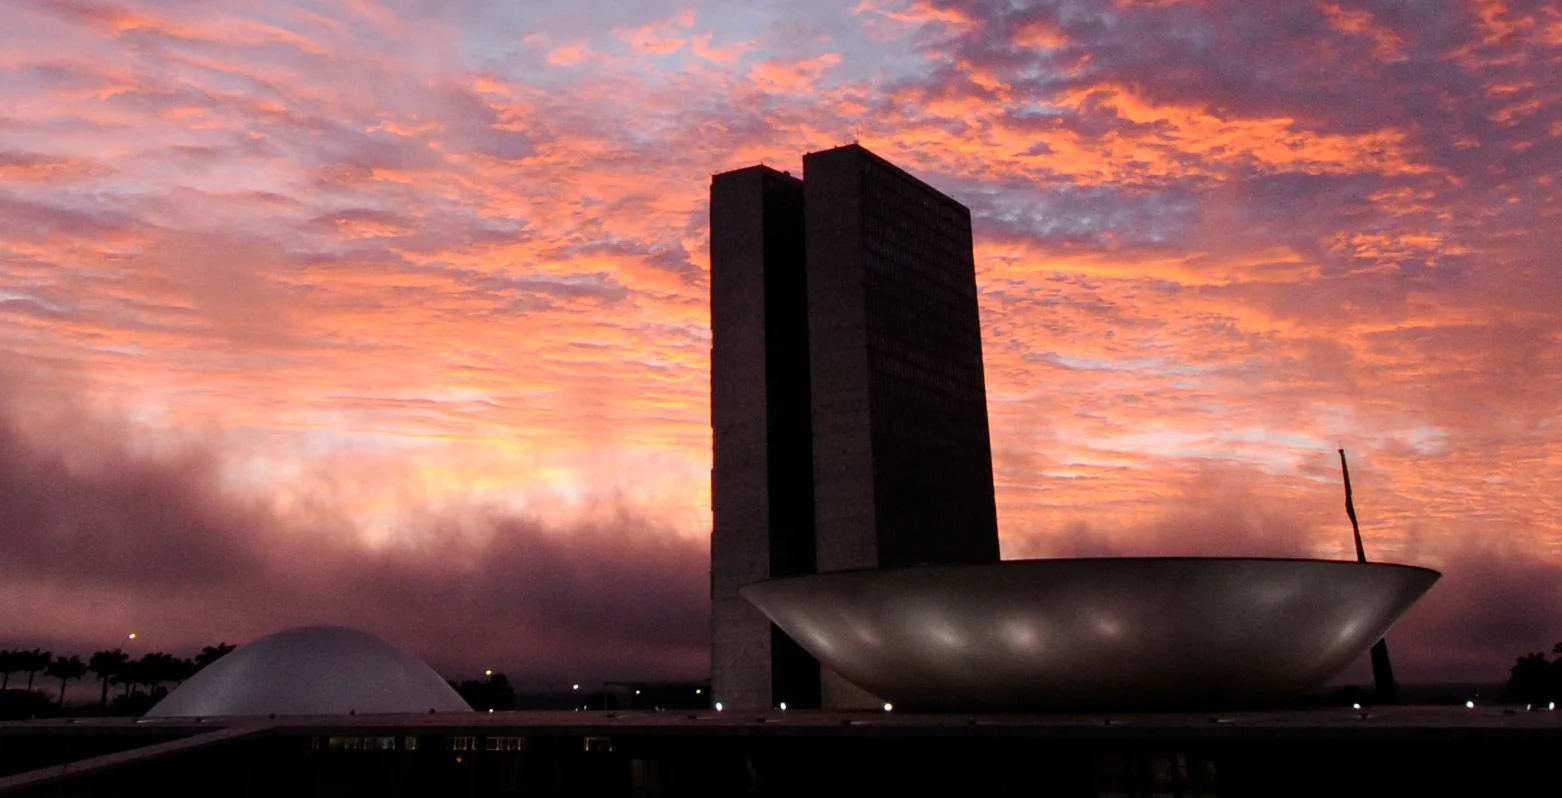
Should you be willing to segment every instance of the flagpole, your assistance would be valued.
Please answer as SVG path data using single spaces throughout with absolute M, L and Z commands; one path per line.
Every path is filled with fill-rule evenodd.
M 1385 638 L 1380 640 L 1371 648 L 1371 659 L 1377 703 L 1390 704 L 1398 702 L 1397 684 L 1394 677 Z M 1353 497 L 1345 451 L 1340 448 L 1339 453 L 1345 489 L 1345 505 L 1347 514 L 1352 524 L 1354 539 L 1358 562 L 1363 563 L 1367 562 L 1357 516 L 1353 502 Z

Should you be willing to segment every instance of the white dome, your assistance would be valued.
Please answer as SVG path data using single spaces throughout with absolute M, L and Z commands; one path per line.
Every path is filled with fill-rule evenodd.
M 178 717 L 265 715 L 271 714 L 306 715 L 453 712 L 471 712 L 471 708 L 448 683 L 420 659 L 366 632 L 340 627 L 317 626 L 286 629 L 240 647 L 198 672 L 147 712 L 147 716 Z

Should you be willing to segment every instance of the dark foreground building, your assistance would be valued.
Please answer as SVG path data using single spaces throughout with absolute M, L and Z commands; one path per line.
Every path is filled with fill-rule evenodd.
M 1347 707 L 1218 715 L 912 715 L 860 712 L 556 712 L 220 719 L 82 719 L 0 723 L 0 794 L 22 796 L 603 796 L 877 796 L 928 795 L 1239 798 L 1249 796 L 1517 795 L 1555 784 L 1555 753 L 1562 741 L 1562 713 L 1513 708 L 1391 707 L 1360 713 Z
M 713 428 L 712 642 L 713 698 L 733 708 L 861 706 L 878 702 L 825 670 L 736 593 L 740 586 L 763 579 L 827 571 L 924 563 L 996 562 L 999 551 L 969 209 L 858 145 L 805 154 L 803 180 L 760 166 L 715 175 L 711 187 L 712 424 Z

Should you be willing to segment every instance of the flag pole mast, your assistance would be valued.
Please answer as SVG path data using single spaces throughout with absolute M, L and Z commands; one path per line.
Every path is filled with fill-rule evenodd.
M 1392 704 L 1398 702 L 1397 684 L 1394 677 L 1385 638 L 1380 640 L 1371 648 L 1371 660 L 1377 703 Z M 1352 525 L 1358 562 L 1363 563 L 1367 562 L 1357 516 L 1354 506 L 1348 467 L 1344 450 L 1340 448 L 1339 453 L 1345 489 L 1345 508 Z

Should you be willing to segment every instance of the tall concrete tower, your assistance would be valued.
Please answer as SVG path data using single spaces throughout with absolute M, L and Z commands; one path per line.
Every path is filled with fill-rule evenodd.
M 815 572 L 814 496 L 802 181 L 760 165 L 714 176 L 711 187 L 712 426 L 713 430 L 712 638 L 713 696 L 732 708 L 771 708 L 784 701 L 793 707 L 820 706 L 819 664 L 736 592 L 742 585 L 768 578 Z
M 811 572 L 917 564 L 997 561 L 999 552 L 969 209 L 858 145 L 805 155 L 803 181 L 758 166 L 715 176 L 711 194 L 713 498 L 712 576 L 713 696 L 734 708 L 871 705 L 876 700 L 820 666 L 737 595 L 739 586 L 765 578 Z

